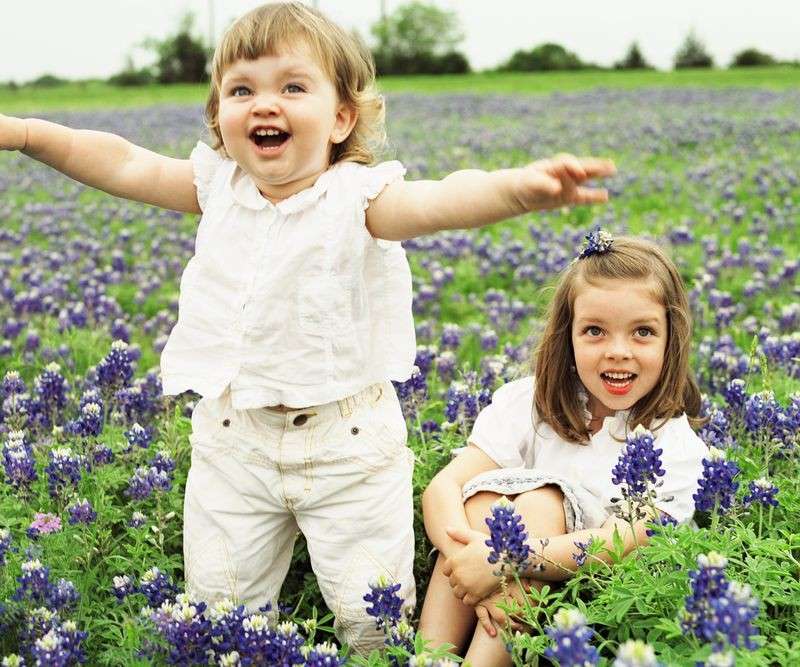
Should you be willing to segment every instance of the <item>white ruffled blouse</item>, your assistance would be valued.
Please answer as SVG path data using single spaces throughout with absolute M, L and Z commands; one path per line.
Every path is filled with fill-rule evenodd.
M 179 317 L 160 358 L 164 394 L 176 394 L 191 389 L 205 397 L 218 397 L 229 387 L 236 410 L 281 404 L 293 407 L 307 407 L 345 398 L 378 381 L 404 381 L 411 375 L 416 348 L 412 314 L 411 274 L 401 243 L 374 239 L 365 226 L 365 209 L 387 184 L 405 175 L 405 168 L 395 160 L 372 167 L 341 161 L 322 174 L 312 186 L 274 205 L 261 195 L 252 179 L 235 164 L 199 141 L 191 154 L 201 214 L 194 251 L 180 282 Z

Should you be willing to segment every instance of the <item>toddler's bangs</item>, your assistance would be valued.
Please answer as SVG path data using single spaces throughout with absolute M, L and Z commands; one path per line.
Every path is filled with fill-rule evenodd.
M 307 47 L 323 71 L 335 82 L 334 64 L 329 54 L 334 52 L 335 45 L 328 37 L 325 23 L 309 11 L 298 11 L 290 5 L 266 5 L 244 16 L 232 25 L 224 36 L 217 49 L 214 60 L 212 76 L 214 84 L 218 86 L 226 69 L 239 60 L 255 60 L 263 56 L 276 56 L 301 46 Z

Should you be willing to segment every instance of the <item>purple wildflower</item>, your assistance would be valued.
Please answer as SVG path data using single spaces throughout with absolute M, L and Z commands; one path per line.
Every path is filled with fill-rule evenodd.
M 401 587 L 401 583 L 391 584 L 382 574 L 374 583 L 370 583 L 370 592 L 363 597 L 364 601 L 370 603 L 366 610 L 367 614 L 376 619 L 376 629 L 393 626 L 400 620 L 403 601 L 397 594 Z
M 749 507 L 752 503 L 759 503 L 764 506 L 772 506 L 777 507 L 779 503 L 775 496 L 779 489 L 766 478 L 762 478 L 749 482 L 748 492 L 743 499 L 743 503 L 745 507 Z
M 490 531 L 490 539 L 484 543 L 492 549 L 488 557 L 489 563 L 494 564 L 500 562 L 502 572 L 507 568 L 512 571 L 523 569 L 527 563 L 530 553 L 530 549 L 526 541 L 528 537 L 520 515 L 516 514 L 514 504 L 504 496 L 491 506 L 492 516 L 484 519 Z
M 316 645 L 307 654 L 305 660 L 306 667 L 343 667 L 346 662 L 344 658 L 339 658 L 337 646 L 329 642 L 325 642 Z
M 586 667 L 598 664 L 599 656 L 597 650 L 590 642 L 595 632 L 587 626 L 585 617 L 576 609 L 562 607 L 553 615 L 554 625 L 545 629 L 553 644 L 544 651 L 546 657 L 557 662 L 562 667 Z
M 27 492 L 32 484 L 38 477 L 35 467 L 33 449 L 26 439 L 23 431 L 9 431 L 8 439 L 2 450 L 4 474 L 5 481 L 18 491 Z
M 693 496 L 696 509 L 700 511 L 712 511 L 715 507 L 722 513 L 731 508 L 739 484 L 733 480 L 740 470 L 736 463 L 726 460 L 725 451 L 713 447 L 709 448 L 709 457 L 702 460 L 703 470 L 702 476 L 698 481 L 698 490 Z
M 0 566 L 5 566 L 6 562 L 6 556 L 11 549 L 11 545 L 12 541 L 10 531 L 7 529 L 0 529 Z
M 51 496 L 56 497 L 69 486 L 76 487 L 81 478 L 81 468 L 86 466 L 84 456 L 74 454 L 70 447 L 60 447 L 51 449 L 49 456 L 49 463 L 45 470 L 48 476 L 48 486 Z
M 120 604 L 126 597 L 137 592 L 135 581 L 127 575 L 121 576 L 114 576 L 112 590 L 112 591 Z
M 70 515 L 69 523 L 73 525 L 80 523 L 89 524 L 94 522 L 97 518 L 97 514 L 90 503 L 87 499 L 83 499 L 68 507 L 68 511 Z
M 100 387 L 115 392 L 121 388 L 129 385 L 133 376 L 133 355 L 127 343 L 121 340 L 115 340 L 111 346 L 111 350 L 101 362 L 96 366 L 97 382 Z
M 147 598 L 149 605 L 154 608 L 159 607 L 162 603 L 172 600 L 177 592 L 177 588 L 166 574 L 156 567 L 152 567 L 142 575 L 137 591 L 143 594 Z

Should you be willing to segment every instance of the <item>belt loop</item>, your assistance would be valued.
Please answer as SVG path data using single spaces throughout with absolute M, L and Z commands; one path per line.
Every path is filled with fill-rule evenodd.
M 340 414 L 342 418 L 347 418 L 351 416 L 352 412 L 349 403 L 349 398 L 344 398 L 336 402 L 339 408 Z

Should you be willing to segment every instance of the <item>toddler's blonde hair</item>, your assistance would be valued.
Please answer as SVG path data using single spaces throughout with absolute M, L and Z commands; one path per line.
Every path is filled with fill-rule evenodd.
M 213 149 L 224 149 L 218 118 L 221 80 L 227 68 L 239 60 L 255 60 L 263 56 L 272 56 L 300 41 L 306 45 L 335 86 L 339 102 L 347 104 L 357 112 L 358 118 L 355 127 L 345 141 L 334 145 L 331 154 L 331 164 L 345 160 L 370 165 L 376 161 L 376 153 L 385 142 L 384 103 L 376 88 L 374 63 L 370 52 L 356 36 L 348 33 L 317 11 L 298 2 L 281 2 L 262 5 L 236 20 L 226 32 L 215 51 L 211 74 L 211 89 L 205 110 L 206 122 L 214 140 Z

